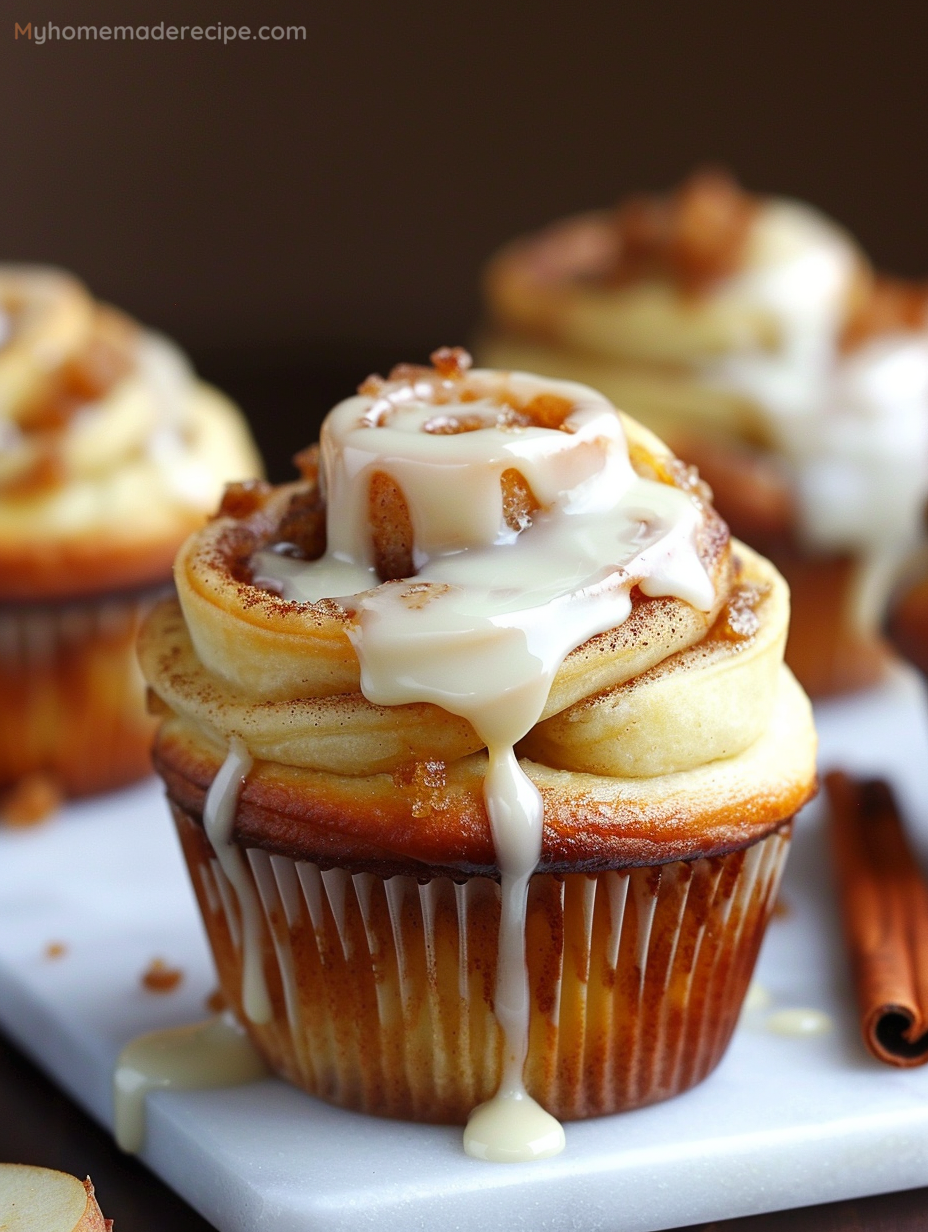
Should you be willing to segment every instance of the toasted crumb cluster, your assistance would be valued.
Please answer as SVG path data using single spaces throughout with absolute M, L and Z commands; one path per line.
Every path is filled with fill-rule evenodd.
M 141 984 L 147 991 L 158 994 L 166 994 L 174 992 L 183 982 L 183 969 L 172 967 L 159 957 L 155 957 L 140 977 Z
M 699 292 L 716 281 L 733 273 L 739 267 L 749 231 L 759 207 L 758 199 L 742 191 L 730 174 L 717 169 L 699 170 L 668 196 L 638 195 L 623 202 L 615 212 L 615 227 L 618 240 L 615 263 L 604 281 L 616 286 L 652 278 L 670 278 L 686 291 Z
M 0 800 L 0 822 L 12 828 L 26 828 L 37 825 L 49 819 L 63 804 L 63 794 L 60 784 L 53 775 L 43 772 L 35 772 L 22 777 Z

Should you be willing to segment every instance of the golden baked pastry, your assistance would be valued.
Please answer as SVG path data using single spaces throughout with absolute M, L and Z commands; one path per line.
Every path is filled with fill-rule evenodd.
M 82 794 L 126 783 L 148 771 L 151 724 L 143 709 L 143 684 L 133 657 L 141 613 L 170 585 L 173 557 L 186 536 L 206 519 L 227 480 L 260 474 L 260 463 L 240 413 L 222 394 L 197 380 L 184 356 L 167 340 L 145 330 L 113 308 L 97 303 L 74 277 L 54 269 L 0 265 L 0 788 L 36 771 L 52 772 L 68 794 Z
M 731 1033 L 772 904 L 794 814 L 814 790 L 814 739 L 808 702 L 781 661 L 788 620 L 787 587 L 768 563 L 730 538 L 696 473 L 589 387 L 517 373 L 469 370 L 464 352 L 438 351 L 432 369 L 403 365 L 335 408 L 323 426 L 321 449 L 300 455 L 302 480 L 279 488 L 253 484 L 230 489 L 216 520 L 185 543 L 175 566 L 178 599 L 158 606 L 144 626 L 139 656 L 163 717 L 155 748 L 227 997 L 270 1065 L 318 1096 L 372 1113 L 468 1123 L 467 1150 L 494 1159 L 549 1154 L 564 1143 L 550 1117 L 594 1116 L 659 1100 L 699 1081 L 717 1062 Z
M 700 172 L 665 197 L 633 197 L 615 208 L 573 217 L 507 246 L 490 262 L 485 280 L 489 320 L 480 348 L 482 359 L 496 367 L 530 370 L 590 382 L 662 436 L 675 450 L 698 466 L 731 530 L 770 557 L 787 577 L 795 603 L 787 660 L 812 694 L 839 692 L 876 682 L 887 660 L 878 625 L 893 570 L 918 537 L 928 489 L 928 289 L 876 276 L 860 247 L 837 225 L 801 202 L 747 194 L 722 172 Z

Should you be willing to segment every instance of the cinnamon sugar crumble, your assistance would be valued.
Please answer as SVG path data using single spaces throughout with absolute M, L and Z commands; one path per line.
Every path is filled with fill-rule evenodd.
M 619 247 L 615 264 L 606 280 L 609 285 L 619 286 L 652 278 L 670 278 L 685 291 L 696 294 L 737 270 L 742 258 L 749 231 L 760 205 L 756 198 L 743 192 L 728 172 L 706 168 L 693 175 L 668 196 L 634 196 L 620 205 L 614 218 Z
M 442 379 L 449 380 L 462 380 L 472 365 L 472 359 L 469 353 L 462 347 L 441 347 L 431 353 L 430 359 L 435 370 Z
M 415 793 L 410 804 L 410 812 L 413 817 L 419 819 L 427 817 L 434 811 L 443 811 L 448 805 L 443 793 L 447 782 L 447 764 L 440 760 L 426 760 L 413 763 L 393 773 L 394 783 L 399 786 L 412 788 Z
M 206 997 L 204 1001 L 204 1007 L 211 1013 L 218 1014 L 227 1008 L 227 1002 L 225 997 L 221 990 L 217 988 Z
M 141 984 L 147 991 L 158 994 L 167 994 L 176 990 L 183 981 L 183 969 L 170 967 L 162 958 L 155 957 L 140 977 Z
M 712 504 L 713 494 L 710 485 L 701 477 L 697 467 L 675 457 L 668 468 L 674 484 L 682 490 L 688 492 L 707 505 Z
M 61 807 L 64 797 L 59 783 L 53 775 L 38 771 L 21 778 L 0 801 L 0 821 L 11 828 L 27 828 L 41 823 L 48 819 Z
M 549 393 L 539 393 L 524 406 L 522 412 L 527 421 L 541 428 L 571 430 L 564 427 L 564 422 L 576 406 L 571 400 L 560 395 Z
M 735 587 L 717 622 L 717 631 L 720 636 L 730 641 L 744 641 L 754 636 L 760 627 L 760 620 L 756 609 L 769 588 L 750 583 L 745 583 Z
M 73 417 L 82 407 L 103 397 L 130 371 L 135 361 L 135 350 L 138 331 L 134 323 L 114 308 L 97 307 L 91 336 L 82 352 L 65 361 L 49 375 L 34 402 L 18 417 L 21 428 L 28 433 L 59 433 L 65 430 Z
M 370 374 L 366 379 L 357 386 L 357 393 L 362 396 L 377 397 L 381 394 L 387 382 L 383 377 L 377 374 Z
M 320 449 L 318 444 L 313 444 L 296 453 L 292 459 L 294 465 L 298 470 L 303 479 L 314 485 L 318 483 L 320 460 Z M 375 378 L 367 378 L 371 381 Z
M 39 451 L 30 464 L 7 479 L 0 487 L 5 498 L 14 499 L 28 499 L 50 491 L 64 483 L 67 477 L 66 469 L 58 452 L 55 437 L 42 442 Z
M 237 520 L 245 518 L 263 508 L 274 489 L 267 481 L 254 479 L 240 482 L 229 483 L 225 487 L 221 501 L 215 517 L 231 517 Z
M 324 554 L 326 543 L 325 506 L 317 487 L 297 492 L 291 499 L 277 529 L 276 538 L 280 544 L 291 545 L 297 549 L 297 554 L 308 560 L 317 559 Z

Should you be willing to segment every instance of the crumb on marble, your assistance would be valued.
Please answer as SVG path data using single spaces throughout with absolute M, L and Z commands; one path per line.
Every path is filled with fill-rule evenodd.
M 28 828 L 46 821 L 60 808 L 63 802 L 63 793 L 56 777 L 45 772 L 37 771 L 23 777 L 0 798 L 0 822 L 11 828 Z
M 141 984 L 147 991 L 159 994 L 166 994 L 175 991 L 183 981 L 183 972 L 180 968 L 172 967 L 159 957 L 155 957 L 141 976 Z

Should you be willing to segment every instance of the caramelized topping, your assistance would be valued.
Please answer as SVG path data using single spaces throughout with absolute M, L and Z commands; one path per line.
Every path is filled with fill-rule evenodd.
M 669 196 L 636 196 L 621 204 L 614 220 L 619 240 L 617 261 L 607 281 L 616 286 L 652 278 L 670 278 L 688 292 L 699 293 L 720 279 L 733 274 L 741 262 L 750 227 L 758 208 L 758 200 L 742 191 L 731 176 L 719 170 L 703 170 L 695 173 Z
M 526 421 L 539 427 L 551 429 L 560 429 L 564 426 L 564 422 L 574 408 L 574 403 L 564 397 L 550 393 L 541 393 L 532 398 L 522 409 L 522 413 Z
M 443 380 L 462 380 L 472 365 L 472 359 L 469 353 L 462 347 L 441 347 L 431 353 L 430 358 L 435 370 Z
M 517 532 L 524 530 L 531 524 L 532 515 L 541 507 L 529 485 L 519 471 L 514 468 L 509 468 L 502 473 L 501 478 L 504 517 L 508 527 Z
M 300 473 L 303 479 L 313 483 L 317 483 L 319 472 L 319 444 L 314 444 L 296 453 L 292 460 L 294 465 Z
M 273 490 L 270 484 L 262 480 L 248 480 L 227 484 L 215 517 L 231 517 L 238 520 L 248 517 L 263 507 Z
M 297 550 L 298 554 L 308 560 L 315 560 L 324 553 L 326 544 L 325 506 L 315 482 L 311 488 L 297 492 L 291 499 L 277 530 L 277 538 L 280 543 L 293 545 Z
M 754 636 L 760 627 L 760 620 L 756 609 L 767 590 L 755 584 L 741 584 L 734 588 L 728 602 L 723 609 L 713 630 L 714 634 L 730 641 L 744 641 Z
M 20 418 L 20 427 L 27 432 L 59 431 L 66 427 L 73 415 L 83 406 L 98 400 L 108 393 L 130 370 L 134 362 L 134 353 L 137 331 L 132 322 L 114 309 L 102 307 L 97 310 L 93 334 L 82 352 L 59 367 L 51 374 L 42 392 Z

